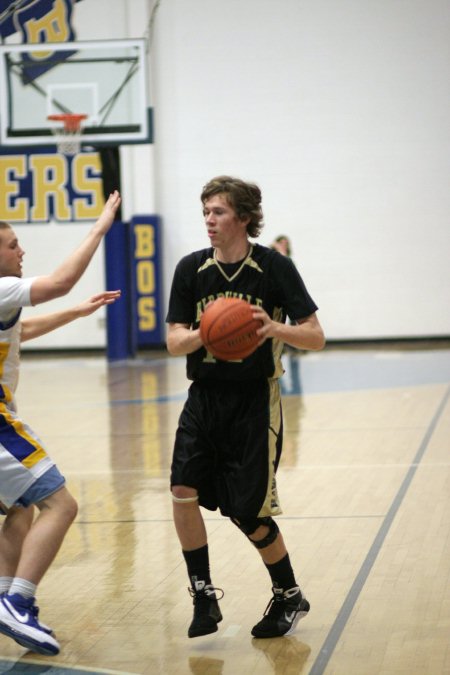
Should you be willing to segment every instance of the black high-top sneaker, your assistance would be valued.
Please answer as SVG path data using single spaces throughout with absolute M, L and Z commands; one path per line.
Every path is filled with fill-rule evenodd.
M 261 638 L 270 638 L 279 637 L 291 634 L 294 630 L 299 620 L 305 616 L 309 611 L 310 607 L 309 603 L 302 595 L 299 587 L 296 586 L 285 591 L 276 587 L 272 587 L 273 596 L 266 608 L 263 618 L 254 626 L 251 632 L 254 637 Z
M 188 588 L 190 594 L 193 599 L 194 611 L 192 622 L 188 630 L 188 637 L 192 638 L 212 633 L 218 631 L 217 624 L 222 620 L 222 616 L 217 599 L 216 592 L 221 592 L 219 599 L 223 597 L 223 590 L 216 588 L 211 585 L 206 585 L 204 580 L 199 580 L 194 582 L 194 588 Z

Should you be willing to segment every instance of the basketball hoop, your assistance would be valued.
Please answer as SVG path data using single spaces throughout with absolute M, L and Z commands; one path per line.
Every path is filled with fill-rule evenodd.
M 62 122 L 62 126 L 52 126 L 51 129 L 55 139 L 58 152 L 68 155 L 72 155 L 76 154 L 80 151 L 82 130 L 82 122 L 87 118 L 87 114 L 80 114 L 65 113 L 61 114 L 54 114 L 48 115 L 47 120 L 54 122 Z

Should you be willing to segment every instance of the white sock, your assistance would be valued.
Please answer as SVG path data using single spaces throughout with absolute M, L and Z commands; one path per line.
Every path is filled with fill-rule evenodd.
M 0 594 L 2 594 L 7 593 L 10 587 L 13 580 L 13 577 L 4 576 L 0 576 Z
M 29 598 L 34 597 L 36 593 L 37 585 L 27 580 L 16 577 L 13 581 L 7 593 L 11 595 L 18 593 L 25 598 Z

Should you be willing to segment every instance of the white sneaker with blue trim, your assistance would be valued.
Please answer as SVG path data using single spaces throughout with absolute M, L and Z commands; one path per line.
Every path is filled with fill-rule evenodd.
M 38 622 L 37 615 L 37 610 L 34 598 L 25 598 L 19 594 L 10 595 L 6 594 L 0 598 L 0 632 L 12 638 L 19 644 L 36 653 L 47 655 L 55 655 L 59 653 L 60 647 L 57 641 L 48 633 L 49 628 Z

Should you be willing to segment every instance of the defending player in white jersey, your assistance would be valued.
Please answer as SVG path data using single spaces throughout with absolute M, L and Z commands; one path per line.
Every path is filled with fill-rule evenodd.
M 47 333 L 80 317 L 87 316 L 106 304 L 112 304 L 120 295 L 120 291 L 105 291 L 68 310 L 21 320 L 22 307 L 36 305 L 67 294 L 82 276 L 104 236 L 111 227 L 121 199 L 117 190 L 109 198 L 99 218 L 83 241 L 56 270 L 44 276 L 22 279 L 22 263 L 24 252 L 19 243 L 16 234 L 9 224 L 0 221 L 0 507 L 5 516 L 0 533 L 0 631 L 32 651 L 47 655 L 59 654 L 60 647 L 49 627 L 39 621 L 35 598 L 37 586 L 53 561 L 77 512 L 76 502 L 65 486 L 65 481 L 36 434 L 17 415 L 15 395 L 19 372 L 20 343 Z M 34 522 L 34 504 L 40 511 Z

